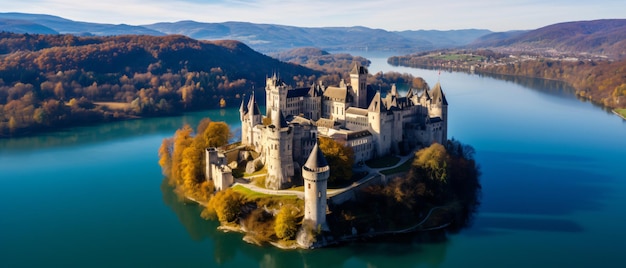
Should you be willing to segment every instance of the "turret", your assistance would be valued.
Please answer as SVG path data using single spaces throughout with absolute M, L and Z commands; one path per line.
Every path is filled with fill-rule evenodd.
M 429 115 L 432 119 L 438 117 L 443 121 L 442 134 L 442 142 L 445 142 L 447 139 L 447 109 L 448 103 L 444 93 L 439 82 L 437 83 L 430 92 Z
M 350 79 L 352 90 L 352 95 L 354 96 L 355 106 L 359 108 L 366 108 L 367 103 L 367 77 L 368 71 L 366 67 L 362 66 L 357 62 L 354 62 L 350 74 Z
M 327 183 L 330 173 L 330 169 L 326 160 L 323 154 L 316 143 L 307 160 L 302 169 L 302 174 L 304 181 L 304 201 L 305 205 L 304 218 L 305 221 L 310 221 L 315 228 L 320 227 L 324 230 L 329 230 L 326 221 L 327 195 Z

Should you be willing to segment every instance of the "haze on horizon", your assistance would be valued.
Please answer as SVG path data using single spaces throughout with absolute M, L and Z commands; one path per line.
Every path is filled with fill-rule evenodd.
M 353 26 L 362 26 L 396 31 L 424 29 L 428 30 L 487 29 L 493 31 L 524 30 L 533 29 L 561 22 L 600 19 L 625 18 L 623 0 L 600 0 L 596 1 L 566 0 L 517 0 L 505 1 L 483 0 L 468 1 L 456 0 L 425 1 L 421 3 L 397 0 L 351 0 L 337 1 L 325 0 L 313 1 L 291 0 L 284 1 L 270 0 L 117 0 L 95 1 L 57 0 L 0 0 L 0 12 L 16 12 L 54 15 L 77 21 L 102 23 L 138 25 L 186 20 L 192 20 L 200 22 L 215 22 L 238 21 L 308 27 Z

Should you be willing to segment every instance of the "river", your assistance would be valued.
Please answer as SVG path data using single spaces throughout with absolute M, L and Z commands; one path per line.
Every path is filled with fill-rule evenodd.
M 72 129 L 30 137 L 0 141 L 0 267 L 173 267 L 303 267 L 555 267 L 622 267 L 626 261 L 626 138 L 626 121 L 589 103 L 578 101 L 567 88 L 552 82 L 533 80 L 506 81 L 475 75 L 388 66 L 381 55 L 367 55 L 372 61 L 370 72 L 395 70 L 421 76 L 431 85 L 440 81 L 449 103 L 449 136 L 475 147 L 477 160 L 481 166 L 482 202 L 472 226 L 437 243 L 366 243 L 309 251 L 284 251 L 269 247 L 259 247 L 242 242 L 242 234 L 218 232 L 215 222 L 201 220 L 197 205 L 181 203 L 164 183 L 157 161 L 157 151 L 162 139 L 169 136 L 184 123 L 196 124 L 202 117 L 224 120 L 235 128 L 239 127 L 238 110 L 232 109 L 198 112 L 176 117 L 140 119 Z

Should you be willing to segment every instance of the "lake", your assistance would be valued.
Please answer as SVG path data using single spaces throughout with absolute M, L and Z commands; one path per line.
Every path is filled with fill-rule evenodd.
M 180 202 L 164 182 L 159 166 L 157 152 L 161 141 L 185 123 L 195 125 L 203 117 L 226 121 L 235 129 L 240 126 L 237 108 L 192 113 L 176 117 L 140 119 L 72 129 L 30 137 L 0 141 L 0 267 L 176 267 L 389 267 L 480 267 L 622 267 L 626 261 L 626 155 L 626 121 L 589 103 L 577 101 L 570 89 L 556 83 L 533 79 L 519 79 L 514 82 L 494 79 L 485 76 L 388 66 L 383 56 L 374 55 L 370 72 L 395 70 L 421 76 L 432 86 L 439 80 L 449 103 L 449 136 L 475 147 L 477 160 L 481 167 L 482 202 L 472 226 L 440 243 L 365 243 L 308 251 L 284 251 L 269 247 L 259 247 L 242 242 L 242 234 L 218 232 L 216 222 L 201 220 L 198 206 Z

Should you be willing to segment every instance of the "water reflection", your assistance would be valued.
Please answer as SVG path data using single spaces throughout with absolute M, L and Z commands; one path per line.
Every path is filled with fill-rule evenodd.
M 176 130 L 185 124 L 189 124 L 195 127 L 201 119 L 208 117 L 215 121 L 224 121 L 229 124 L 236 138 L 240 137 L 239 111 L 235 108 L 229 108 L 227 109 L 221 109 L 189 113 L 182 116 L 138 119 L 106 123 L 90 126 L 70 128 L 53 132 L 45 133 L 35 136 L 7 139 L 0 139 L 0 152 L 39 150 L 47 148 L 62 147 L 77 147 L 90 144 L 99 143 L 105 143 L 108 141 L 136 137 L 144 137 L 150 135 L 154 135 L 171 136 Z

